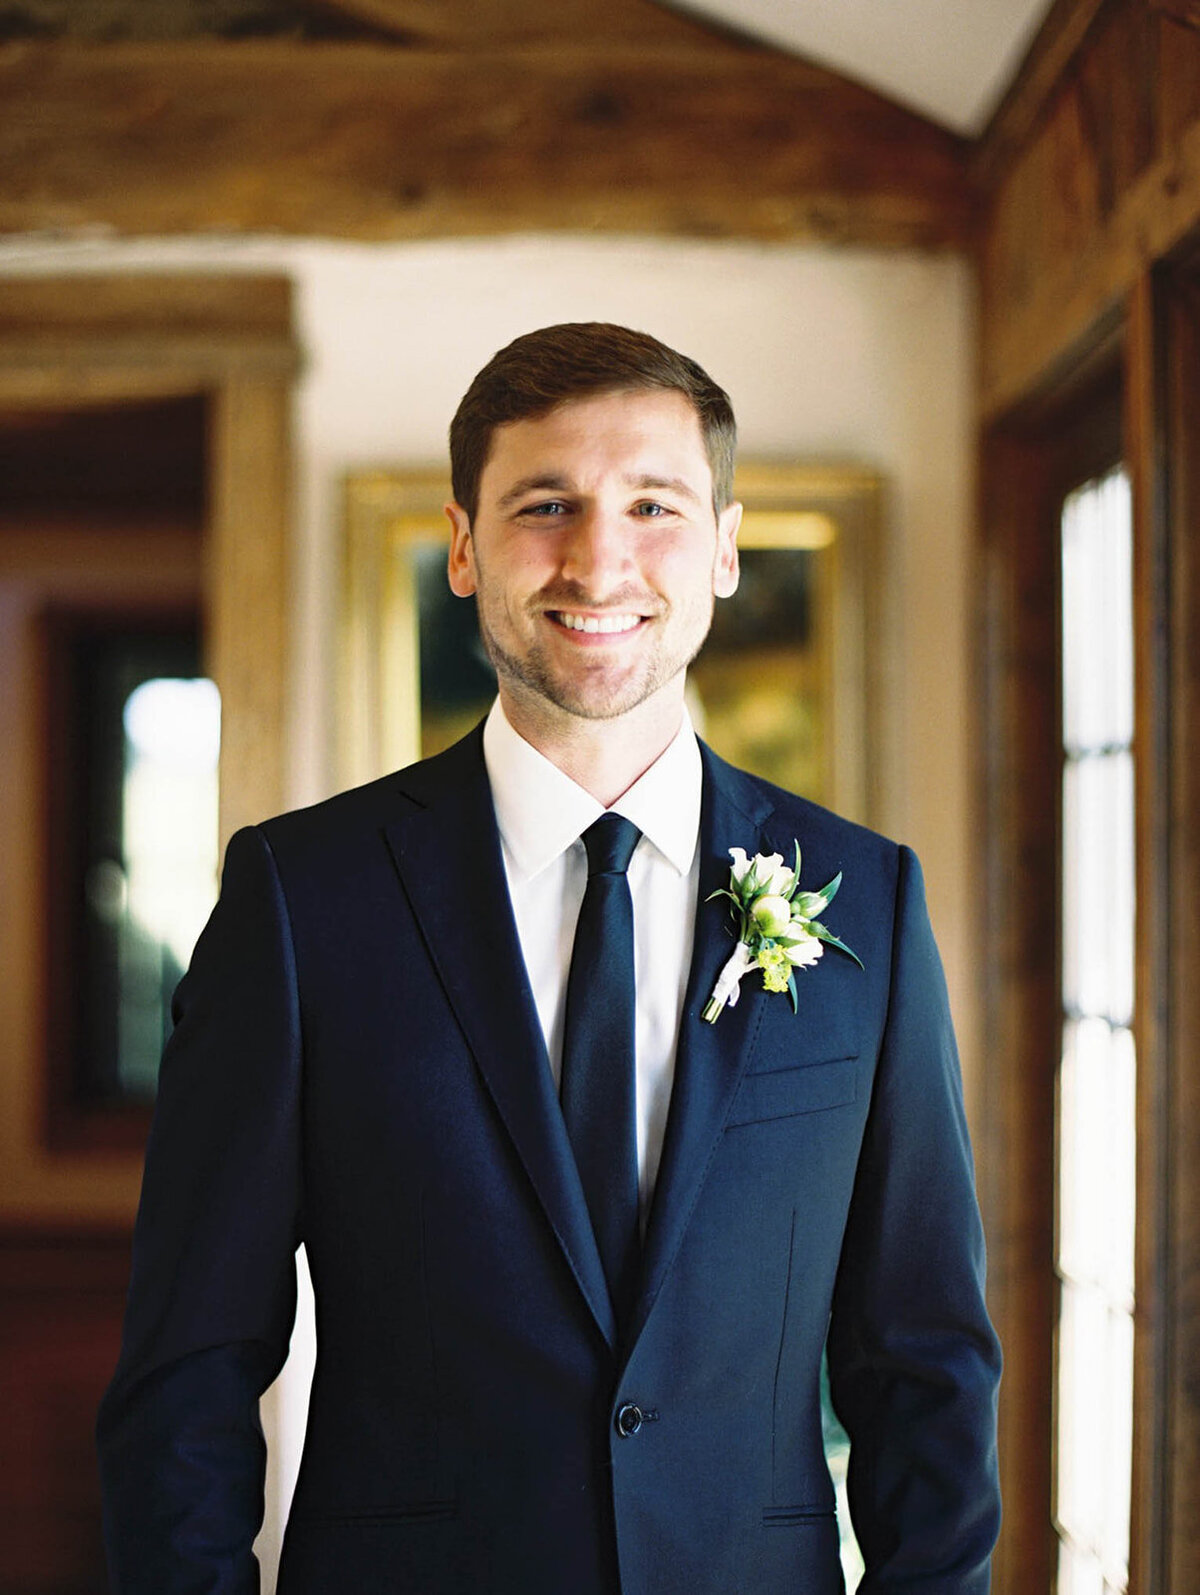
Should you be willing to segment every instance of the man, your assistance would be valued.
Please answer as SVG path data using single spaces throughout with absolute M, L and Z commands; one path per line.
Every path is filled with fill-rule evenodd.
M 945 991 L 912 854 L 724 764 L 696 742 L 684 709 L 684 671 L 737 577 L 732 411 L 702 369 L 645 335 L 587 323 L 535 332 L 498 353 L 470 387 L 452 426 L 450 585 L 475 601 L 500 696 L 484 727 L 445 754 L 312 809 L 242 832 L 230 843 L 220 903 L 181 986 L 147 1164 L 124 1351 L 100 1421 L 114 1590 L 253 1592 L 264 1458 L 256 1402 L 283 1362 L 294 1306 L 293 1250 L 305 1242 L 316 1293 L 318 1352 L 305 1450 L 281 1558 L 282 1595 L 674 1595 L 829 1595 L 842 1589 L 833 1495 L 822 1452 L 818 1367 L 827 1342 L 832 1397 L 852 1440 L 850 1494 L 870 1595 L 980 1595 L 998 1519 L 993 1439 L 998 1353 L 983 1304 L 981 1238 Z M 743 952 L 730 934 L 731 849 L 792 860 L 799 842 L 802 878 L 766 866 Z M 777 978 L 732 978 L 761 950 Z

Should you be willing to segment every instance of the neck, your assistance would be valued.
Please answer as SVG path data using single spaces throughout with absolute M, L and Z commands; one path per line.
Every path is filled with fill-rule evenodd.
M 683 709 L 682 684 L 676 692 L 656 694 L 634 709 L 612 719 L 585 719 L 565 713 L 544 700 L 512 695 L 502 683 L 500 690 L 501 705 L 513 729 L 607 809 L 659 758 L 679 731 Z

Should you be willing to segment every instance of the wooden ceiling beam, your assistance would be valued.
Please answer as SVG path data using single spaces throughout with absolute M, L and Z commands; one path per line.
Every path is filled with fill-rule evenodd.
M 490 50 L 573 41 L 593 47 L 620 40 L 638 46 L 729 44 L 740 38 L 734 31 L 707 19 L 673 9 L 667 0 L 607 0 L 600 6 L 595 0 L 301 0 L 303 9 L 431 48 L 446 47 Z M 741 47 L 771 54 L 771 46 L 741 36 Z
M 960 247 L 968 235 L 972 208 L 965 142 L 864 88 L 786 55 L 712 42 L 693 47 L 611 44 L 458 51 L 353 44 L 205 43 L 92 47 L 41 43 L 0 49 L 0 232 L 106 228 L 128 236 L 228 230 L 371 239 L 564 230 L 835 241 L 889 246 Z

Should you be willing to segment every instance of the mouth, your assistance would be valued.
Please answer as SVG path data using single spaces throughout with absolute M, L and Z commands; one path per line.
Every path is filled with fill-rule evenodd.
M 561 627 L 576 634 L 602 635 L 621 635 L 630 633 L 642 625 L 646 617 L 635 613 L 610 612 L 599 614 L 565 611 L 548 611 L 548 618 Z

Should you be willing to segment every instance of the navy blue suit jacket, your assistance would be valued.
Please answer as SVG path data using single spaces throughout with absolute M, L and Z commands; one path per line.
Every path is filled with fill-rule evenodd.
M 700 902 L 670 1112 L 632 1334 L 623 1351 L 560 1113 L 511 913 L 478 732 L 443 755 L 316 807 L 238 833 L 229 846 L 220 901 L 180 988 L 147 1161 L 122 1359 L 99 1419 L 110 1564 L 118 1595 L 254 1592 L 264 1457 L 256 1401 L 284 1361 L 295 1306 L 294 1248 L 305 1243 L 316 1293 L 318 1352 L 304 1455 L 282 1554 L 280 1595 L 736 1595 L 832 1595 L 841 1588 L 833 1494 L 823 1457 L 818 1370 L 827 1339 L 833 1401 L 852 1439 L 850 1503 L 868 1568 L 863 1595 L 981 1595 L 998 1520 L 993 1413 L 999 1356 L 983 1303 L 981 1235 L 944 983 L 912 854 L 704 754 Z M 800 1014 L 752 975 L 714 1027 L 698 1016 L 731 945 L 725 905 L 703 899 L 728 880 L 730 846 L 789 856 L 798 837 L 806 887 L 845 875 L 829 921 L 866 967 L 832 951 L 798 976 Z M 636 1434 L 619 1434 L 614 1415 L 628 1401 L 646 1415 Z

